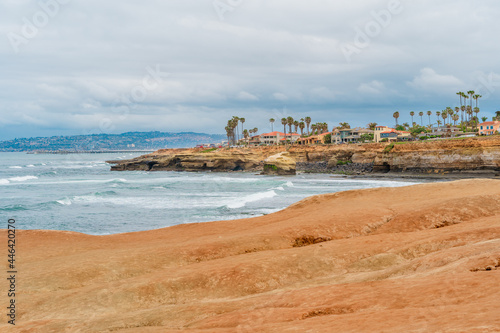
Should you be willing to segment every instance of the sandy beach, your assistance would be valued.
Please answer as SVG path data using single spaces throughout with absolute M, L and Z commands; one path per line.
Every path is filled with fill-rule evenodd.
M 64 231 L 16 231 L 18 282 L 16 326 L 8 325 L 4 317 L 0 326 L 2 332 L 332 332 L 500 332 L 500 313 L 498 305 L 500 294 L 500 180 L 475 179 L 417 185 L 406 187 L 357 190 L 310 197 L 276 213 L 250 219 L 179 225 L 159 230 L 104 236 L 94 236 Z M 7 279 L 2 279 L 2 290 L 8 290 Z M 4 310 L 9 301 L 4 293 L 2 300 Z M 7 239 L 7 230 L 1 230 L 3 239 Z

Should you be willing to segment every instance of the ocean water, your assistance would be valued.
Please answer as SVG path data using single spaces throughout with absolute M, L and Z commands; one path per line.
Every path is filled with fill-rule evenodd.
M 295 176 L 277 177 L 256 175 L 252 173 L 197 173 L 175 172 L 111 172 L 106 160 L 133 158 L 140 154 L 81 154 L 59 155 L 15 153 L 0 153 L 0 213 L 5 226 L 8 218 L 14 218 L 18 229 L 41 229 L 66 230 L 99 235 L 155 229 L 185 223 L 245 218 L 267 214 L 281 210 L 293 203 L 312 195 L 355 189 L 406 186 L 417 182 L 383 180 L 355 179 L 329 175 L 300 174 Z

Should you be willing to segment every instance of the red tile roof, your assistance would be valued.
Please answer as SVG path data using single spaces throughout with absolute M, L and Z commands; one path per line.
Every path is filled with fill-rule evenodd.
M 261 134 L 261 136 L 277 136 L 278 133 L 280 136 L 284 136 L 285 134 L 281 132 L 275 131 L 273 132 Z

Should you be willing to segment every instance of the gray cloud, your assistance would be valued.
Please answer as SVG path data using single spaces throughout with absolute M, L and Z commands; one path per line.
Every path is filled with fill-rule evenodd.
M 455 91 L 474 89 L 483 95 L 480 115 L 492 116 L 500 106 L 500 65 L 497 60 L 500 49 L 496 35 L 499 28 L 500 3 L 491 0 L 474 3 L 466 0 L 433 2 L 429 1 L 326 1 L 246 0 L 221 3 L 239 3 L 220 20 L 211 0 L 133 1 L 108 1 L 42 0 L 38 3 L 30 1 L 3 1 L 0 5 L 2 14 L 0 49 L 0 139 L 25 136 L 96 132 L 120 132 L 132 130 L 198 131 L 222 133 L 227 118 L 236 115 L 246 118 L 246 126 L 268 130 L 268 118 L 289 115 L 296 117 L 312 116 L 313 121 L 324 121 L 332 125 L 345 121 L 357 126 L 372 122 L 393 124 L 392 113 L 398 109 L 403 120 L 410 110 L 439 110 L 459 104 Z M 158 66 L 167 75 L 155 84 L 147 75 Z M 44 25 L 42 8 L 56 2 L 58 7 Z M 35 25 L 37 32 L 26 38 L 26 22 Z M 348 59 L 342 49 L 347 45 L 357 49 Z

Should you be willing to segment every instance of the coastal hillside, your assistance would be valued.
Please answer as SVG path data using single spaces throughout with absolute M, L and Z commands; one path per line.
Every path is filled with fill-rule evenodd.
M 0 152 L 31 151 L 37 150 L 50 151 L 84 151 L 107 150 L 154 150 L 164 148 L 193 147 L 198 144 L 213 143 L 219 142 L 225 139 L 224 135 L 198 133 L 186 132 L 176 133 L 153 131 L 151 132 L 130 132 L 119 134 L 98 134 L 67 136 L 39 137 L 33 138 L 22 138 L 4 141 L 0 141 Z
M 264 166 L 264 159 L 287 150 L 289 155 L 297 164 L 297 170 L 315 172 L 339 172 L 347 174 L 380 173 L 408 173 L 424 175 L 447 175 L 496 177 L 500 177 L 500 136 L 417 142 L 409 142 L 385 144 L 381 143 L 301 146 L 296 145 L 286 148 L 282 146 L 269 146 L 250 148 L 219 149 L 205 150 L 198 149 L 174 150 L 163 149 L 153 153 L 129 160 L 109 161 L 112 165 L 111 170 L 118 171 L 135 170 L 160 171 L 261 171 Z
M 333 332 L 500 332 L 500 315 L 498 311 L 500 292 L 500 180 L 475 179 L 415 185 L 409 187 L 356 190 L 310 197 L 276 213 L 250 219 L 179 225 L 159 230 L 104 236 L 93 236 L 71 232 L 34 230 L 17 232 L 19 284 L 17 319 L 15 327 L 2 322 L 0 332 L 11 332 Z M 2 230 L 2 238 L 7 239 L 7 230 Z M 3 278 L 2 289 L 8 290 Z

